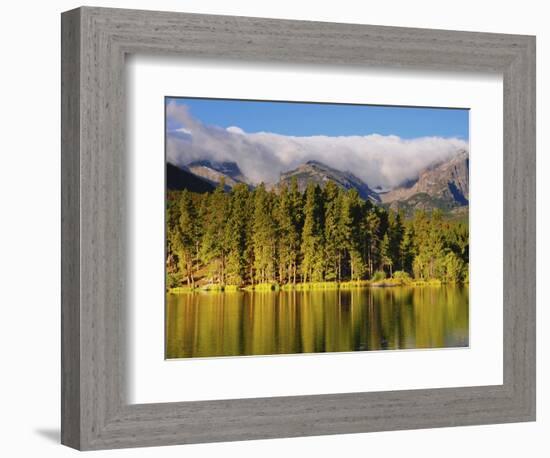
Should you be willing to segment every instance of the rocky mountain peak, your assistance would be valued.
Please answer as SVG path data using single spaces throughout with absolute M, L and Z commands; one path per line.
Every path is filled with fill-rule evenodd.
M 461 150 L 450 159 L 432 165 L 421 171 L 417 180 L 407 182 L 401 186 L 381 195 L 382 201 L 395 209 L 405 209 L 408 213 L 418 209 L 428 209 L 439 208 L 446 210 L 469 205 L 469 155 L 467 151 Z
M 298 188 L 303 192 L 306 188 L 308 183 L 313 182 L 324 187 L 328 181 L 332 181 L 340 187 L 344 189 L 356 189 L 362 198 L 374 202 L 381 202 L 378 194 L 359 178 L 349 172 L 342 172 L 316 160 L 310 160 L 294 169 L 281 174 L 278 186 L 285 184 L 288 186 L 293 178 L 297 178 Z
M 208 160 L 197 160 L 188 164 L 187 167 L 192 173 L 203 178 L 216 186 L 223 178 L 226 188 L 230 189 L 239 183 L 251 184 L 250 182 L 242 173 L 237 163 L 230 161 L 226 161 L 220 162 Z

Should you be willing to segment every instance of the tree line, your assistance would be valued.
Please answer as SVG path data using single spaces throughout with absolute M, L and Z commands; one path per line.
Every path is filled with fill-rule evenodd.
M 450 282 L 468 281 L 469 236 L 467 223 L 446 220 L 440 211 L 417 211 L 413 218 L 406 220 L 401 213 L 386 209 L 361 199 L 355 189 L 343 190 L 331 181 L 323 187 L 310 182 L 302 194 L 295 178 L 291 183 L 276 190 L 269 190 L 262 184 L 252 190 L 245 184 L 238 184 L 228 193 L 223 182 L 212 192 L 200 194 L 187 191 L 170 191 L 167 198 L 166 241 L 167 287 L 185 286 L 194 287 L 198 278 L 207 279 L 208 283 L 241 286 L 274 283 L 282 285 L 312 282 L 337 282 L 374 279 L 397 276 L 408 276 L 421 280 L 435 279 Z

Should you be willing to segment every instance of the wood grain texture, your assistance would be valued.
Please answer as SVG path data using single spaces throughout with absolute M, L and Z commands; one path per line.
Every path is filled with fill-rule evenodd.
M 80 15 L 78 10 L 65 13 L 62 23 L 61 38 L 61 87 L 62 91 L 61 110 L 62 121 L 61 142 L 61 251 L 62 261 L 61 280 L 62 284 L 61 299 L 62 304 L 61 349 L 61 408 L 62 412 L 61 435 L 62 443 L 76 448 L 80 447 L 80 333 L 78 329 L 80 321 L 80 282 L 79 275 L 80 263 L 79 242 L 80 214 L 79 209 L 80 153 L 80 69 Z
M 62 198 L 62 313 L 63 443 L 80 450 L 252 439 L 526 421 L 535 419 L 535 37 L 510 35 L 174 13 L 93 8 L 86 7 L 62 14 L 62 31 L 62 144 L 63 193 Z M 125 146 L 126 113 L 124 57 L 131 52 L 300 65 L 333 65 L 363 67 L 390 67 L 503 73 L 504 81 L 504 385 L 369 393 L 340 394 L 158 404 L 129 405 L 126 398 L 125 346 L 128 278 L 126 236 L 127 152 Z

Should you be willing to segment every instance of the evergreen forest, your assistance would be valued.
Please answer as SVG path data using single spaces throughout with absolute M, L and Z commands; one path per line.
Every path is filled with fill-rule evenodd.
M 467 221 L 450 218 L 439 210 L 428 211 L 418 210 L 409 218 L 386 207 L 361 199 L 355 189 L 345 190 L 329 180 L 324 187 L 310 182 L 304 192 L 300 192 L 297 182 L 270 189 L 262 184 L 252 189 L 245 184 L 238 184 L 228 191 L 223 180 L 213 192 L 168 191 L 166 202 L 166 285 L 168 290 L 221 289 L 257 289 L 335 287 L 366 285 L 392 286 L 397 284 L 450 283 L 468 282 L 469 231 Z

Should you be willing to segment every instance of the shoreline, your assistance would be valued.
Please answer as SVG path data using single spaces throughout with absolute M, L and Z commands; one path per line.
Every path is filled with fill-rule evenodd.
M 205 292 L 212 293 L 260 292 L 301 291 L 299 292 L 312 291 L 329 291 L 365 288 L 384 288 L 407 287 L 436 287 L 450 285 L 469 285 L 469 282 L 447 282 L 439 280 L 414 280 L 406 281 L 395 279 L 386 279 L 378 281 L 366 280 L 340 282 L 335 282 L 301 283 L 280 285 L 276 283 L 266 283 L 254 285 L 241 286 L 235 285 L 208 285 L 192 287 L 185 286 L 167 289 L 166 294 L 185 294 Z

